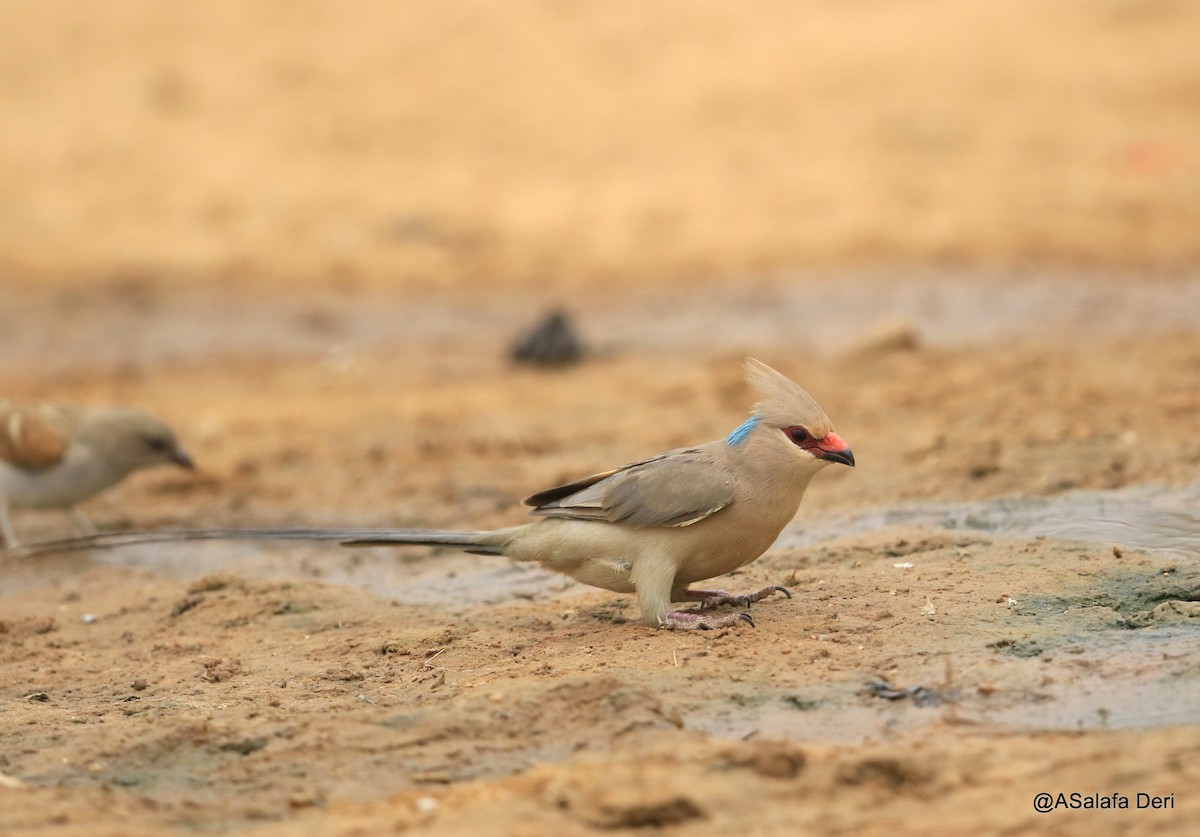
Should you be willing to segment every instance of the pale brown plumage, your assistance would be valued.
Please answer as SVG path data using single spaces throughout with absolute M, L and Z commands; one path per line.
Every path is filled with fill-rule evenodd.
M 193 467 L 169 428 L 156 418 L 134 410 L 114 408 L 87 408 L 42 404 L 22 404 L 0 400 L 0 536 L 6 546 L 16 546 L 16 538 L 8 514 L 9 507 L 46 508 L 68 508 L 80 525 L 91 525 L 72 507 L 119 481 L 136 469 L 169 463 Z
M 539 516 L 618 523 L 634 527 L 679 527 L 691 525 L 724 508 L 733 500 L 733 481 L 712 468 L 699 447 L 670 452 L 535 494 L 525 500 L 525 504 L 534 507 L 532 514 Z
M 760 396 L 748 420 L 723 439 L 666 453 L 534 494 L 525 501 L 539 519 L 529 524 L 493 531 L 450 531 L 375 529 L 204 530 L 76 539 L 54 549 L 178 539 L 263 538 L 335 540 L 358 546 L 397 544 L 452 545 L 471 552 L 505 555 L 516 560 L 535 562 L 596 587 L 636 594 L 644 623 L 675 628 L 711 628 L 750 619 L 745 614 L 717 617 L 670 609 L 671 601 L 750 602 L 783 588 L 768 588 L 746 597 L 689 589 L 687 585 L 735 570 L 762 555 L 795 514 L 810 478 L 830 462 L 854 465 L 853 455 L 816 402 L 797 385 L 762 362 L 750 358 L 746 366 L 747 380 Z

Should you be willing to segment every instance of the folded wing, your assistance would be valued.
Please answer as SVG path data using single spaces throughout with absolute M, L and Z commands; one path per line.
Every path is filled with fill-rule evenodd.
M 733 500 L 733 478 L 727 470 L 719 466 L 710 452 L 702 448 L 688 448 L 674 451 L 534 494 L 523 502 L 534 507 L 532 514 L 550 517 L 601 521 L 637 527 L 683 527 L 697 522 L 725 508 Z
M 36 471 L 52 467 L 62 461 L 70 444 L 71 426 L 71 417 L 59 409 L 43 405 L 35 406 L 21 406 L 8 402 L 0 401 L 0 459 L 8 464 L 25 470 Z

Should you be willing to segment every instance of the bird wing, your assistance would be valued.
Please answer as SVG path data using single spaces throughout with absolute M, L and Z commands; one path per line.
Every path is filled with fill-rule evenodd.
M 712 455 L 699 447 L 673 451 L 534 494 L 523 502 L 534 507 L 532 514 L 551 517 L 620 523 L 634 527 L 682 527 L 698 522 L 727 506 L 733 499 L 733 476 L 713 461 Z
M 0 402 L 0 460 L 19 468 L 33 471 L 49 468 L 61 462 L 70 444 L 71 434 L 71 421 L 69 416 L 61 410 L 47 405 L 21 406 L 8 402 Z

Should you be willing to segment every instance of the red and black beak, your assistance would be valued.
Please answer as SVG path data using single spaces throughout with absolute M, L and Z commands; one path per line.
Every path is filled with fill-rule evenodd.
M 821 459 L 854 467 L 855 461 L 852 451 L 846 442 L 837 434 L 831 431 L 810 449 L 815 456 Z

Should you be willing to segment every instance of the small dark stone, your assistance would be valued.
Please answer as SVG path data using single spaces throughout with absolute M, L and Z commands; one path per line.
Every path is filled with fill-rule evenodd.
M 547 315 L 535 326 L 516 340 L 510 351 L 510 357 L 514 362 L 542 366 L 562 366 L 577 362 L 585 355 L 585 347 L 573 323 L 564 311 L 553 311 Z

